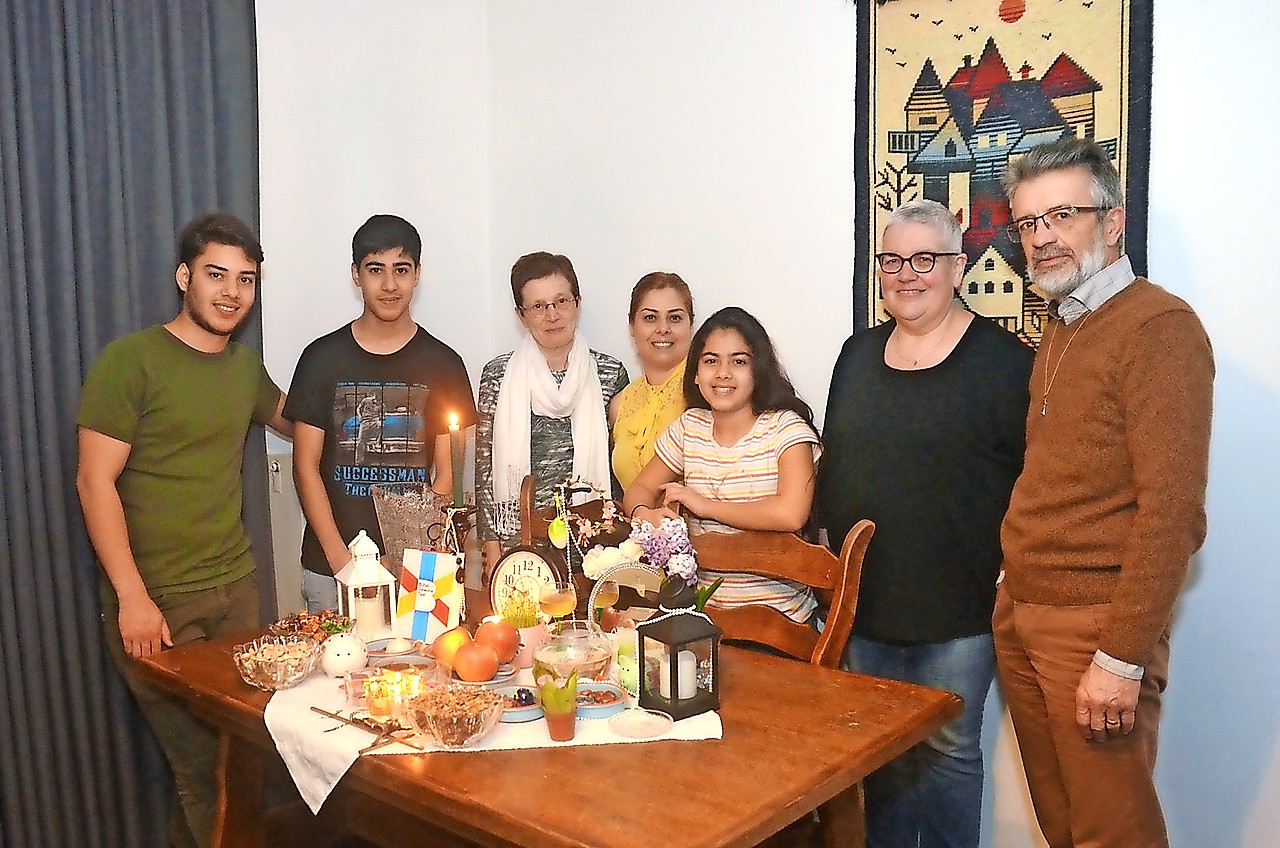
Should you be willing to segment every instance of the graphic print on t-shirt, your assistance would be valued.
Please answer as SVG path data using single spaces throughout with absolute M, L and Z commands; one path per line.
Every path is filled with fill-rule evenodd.
M 423 482 L 427 480 L 432 455 L 428 443 L 430 439 L 424 415 L 430 390 L 428 386 L 399 382 L 344 382 L 336 384 L 333 402 L 334 428 L 337 435 L 334 474 L 335 482 L 343 483 L 349 496 L 367 496 L 369 484 Z

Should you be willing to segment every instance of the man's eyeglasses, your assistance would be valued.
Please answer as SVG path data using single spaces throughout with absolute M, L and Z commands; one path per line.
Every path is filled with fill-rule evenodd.
M 923 274 L 932 271 L 938 257 L 949 256 L 960 256 L 959 252 L 943 252 L 921 251 L 906 257 L 901 256 L 894 253 L 879 253 L 874 256 L 881 271 L 890 274 L 898 273 L 906 262 L 916 273 Z
M 1015 240 L 1027 238 L 1036 232 L 1041 222 L 1050 230 L 1063 230 L 1072 228 L 1079 220 L 1081 213 L 1095 213 L 1108 211 L 1113 207 L 1083 206 L 1066 205 L 1053 208 L 1039 215 L 1024 216 L 1009 223 L 1006 228 L 1011 238 Z
M 548 314 L 548 310 L 554 308 L 556 312 L 563 312 L 577 304 L 577 298 L 565 296 L 561 296 L 549 302 L 535 302 L 526 306 L 518 307 L 522 314 L 540 318 Z

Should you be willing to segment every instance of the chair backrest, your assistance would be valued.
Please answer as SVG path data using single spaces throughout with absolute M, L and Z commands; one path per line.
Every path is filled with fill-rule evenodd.
M 824 546 L 811 544 L 790 533 L 767 531 L 745 531 L 737 533 L 703 533 L 692 537 L 700 571 L 719 573 L 747 573 L 795 581 L 831 595 L 831 606 L 822 633 L 796 622 L 771 607 L 755 605 L 724 609 L 708 605 L 705 610 L 722 630 L 725 639 L 765 645 L 790 656 L 828 668 L 838 667 L 852 628 L 863 559 L 876 525 L 865 519 L 857 523 L 844 538 L 839 558 Z
M 539 508 L 535 508 L 536 478 L 531 474 L 525 476 L 521 485 L 519 497 L 520 523 L 520 545 L 531 546 L 537 540 L 547 539 L 549 523 L 556 517 L 555 505 Z M 572 512 L 598 522 L 603 514 L 604 501 L 598 498 L 571 507 Z

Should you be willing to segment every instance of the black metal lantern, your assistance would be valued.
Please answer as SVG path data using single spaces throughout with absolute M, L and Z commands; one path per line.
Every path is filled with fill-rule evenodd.
M 682 591 L 670 593 L 665 583 L 659 606 L 661 614 L 638 624 L 639 655 L 643 664 L 639 682 L 639 706 L 666 713 L 678 720 L 719 708 L 718 653 L 721 631 L 705 614 L 695 611 L 692 589 L 685 587 Z

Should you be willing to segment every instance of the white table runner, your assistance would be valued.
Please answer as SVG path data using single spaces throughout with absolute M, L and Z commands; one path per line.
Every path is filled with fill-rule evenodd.
M 376 739 L 372 733 L 342 723 L 313 711 L 312 706 L 349 716 L 342 681 L 317 673 L 295 687 L 274 693 L 264 712 L 265 724 L 301 795 L 313 813 L 317 813 L 332 790 L 358 756 L 358 752 Z M 681 740 L 720 739 L 723 731 L 719 715 L 711 711 L 675 723 L 666 734 L 652 739 L 638 740 L 619 736 L 609 728 L 607 719 L 578 719 L 574 740 L 567 742 L 555 742 L 550 739 L 545 721 L 539 720 L 516 724 L 501 723 L 488 735 L 474 746 L 462 749 L 437 748 L 428 740 L 417 739 L 429 752 L 463 753 L 548 747 Z M 393 743 L 371 751 L 370 755 L 423 753 L 405 745 Z

